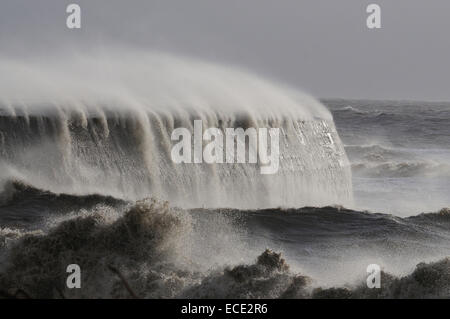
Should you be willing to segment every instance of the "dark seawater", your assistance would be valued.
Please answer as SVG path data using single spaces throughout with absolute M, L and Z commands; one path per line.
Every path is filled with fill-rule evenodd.
M 216 209 L 182 209 L 156 199 L 148 199 L 136 202 L 98 194 L 84 195 L 58 194 L 15 180 L 8 181 L 0 198 L 0 295 L 9 296 L 21 289 L 33 297 L 59 298 L 62 294 L 69 298 L 130 298 L 116 270 L 120 272 L 137 296 L 147 298 L 411 298 L 450 298 L 450 222 L 450 176 L 447 164 L 450 157 L 450 104 L 422 103 L 326 100 L 325 104 L 331 109 L 337 128 L 351 163 L 356 207 L 303 207 L 256 210 Z M 79 264 L 83 274 L 83 289 L 65 289 L 66 266 L 73 263 Z M 381 289 L 368 289 L 366 285 L 368 264 L 379 264 L 382 269 Z
M 450 103 L 371 101 L 326 100 L 324 102 L 332 112 L 340 136 L 343 142 L 352 166 L 354 192 L 357 208 L 403 216 L 415 215 L 422 212 L 435 211 L 450 205 Z

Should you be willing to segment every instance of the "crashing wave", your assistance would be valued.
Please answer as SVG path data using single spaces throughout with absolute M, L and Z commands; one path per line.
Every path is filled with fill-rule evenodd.
M 1 238 L 9 238 L 9 245 L 0 248 L 1 255 L 0 272 L 0 296 L 17 296 L 18 292 L 33 298 L 181 298 L 405 298 L 449 297 L 450 262 L 448 258 L 435 262 L 419 264 L 411 274 L 401 277 L 382 272 L 382 289 L 368 289 L 363 278 L 355 283 L 351 282 L 344 286 L 325 287 L 318 285 L 317 279 L 289 265 L 289 261 L 276 252 L 267 249 L 252 262 L 251 258 L 244 262 L 230 255 L 239 251 L 250 252 L 232 239 L 232 230 L 236 231 L 236 226 L 209 214 L 200 220 L 206 223 L 201 229 L 192 212 L 168 207 L 167 203 L 154 200 L 145 200 L 124 208 L 123 213 L 111 215 L 103 209 L 66 220 L 46 232 L 18 232 L 7 228 L 0 232 Z M 66 266 L 73 263 L 80 265 L 84 279 L 82 289 L 66 289 Z M 373 223 L 381 216 L 367 216 Z M 220 260 L 222 252 L 226 258 Z M 221 237 L 220 230 L 227 236 Z
M 0 73 L 9 75 L 0 79 L 0 182 L 7 180 L 19 180 L 36 187 L 54 192 L 80 195 L 95 193 L 133 200 L 154 196 L 184 207 L 225 207 L 247 208 L 339 204 L 351 206 L 353 202 L 350 167 L 331 115 L 323 105 L 309 96 L 275 84 L 239 70 L 156 53 L 148 54 L 118 52 L 115 54 L 56 58 L 47 63 L 43 61 L 26 63 L 7 60 L 0 61 Z M 193 131 L 193 120 L 203 120 L 203 128 L 280 128 L 280 166 L 277 174 L 261 176 L 259 164 L 175 164 L 171 159 L 171 133 L 175 128 L 183 127 Z

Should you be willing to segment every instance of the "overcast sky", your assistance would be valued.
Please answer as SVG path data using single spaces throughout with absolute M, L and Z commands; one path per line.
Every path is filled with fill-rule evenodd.
M 438 100 L 450 100 L 450 0 L 254 0 L 92 0 L 26 0 L 0 0 L 0 54 L 18 57 L 32 55 L 41 56 L 67 49 L 74 50 L 120 46 L 156 49 L 178 54 L 245 67 L 259 74 L 307 91 L 319 97 Z M 378 3 L 382 9 L 382 30 L 369 30 L 366 26 L 366 6 L 371 3 Z M 69 30 L 66 26 L 66 6 L 71 3 L 80 4 L 82 11 L 82 30 Z

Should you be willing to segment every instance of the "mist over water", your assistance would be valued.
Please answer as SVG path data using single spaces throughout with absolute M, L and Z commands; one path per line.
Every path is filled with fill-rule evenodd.
M 283 206 L 298 207 L 308 205 L 352 205 L 352 192 L 350 167 L 329 111 L 315 99 L 299 92 L 276 85 L 240 70 L 158 53 L 118 52 L 108 55 L 82 55 L 45 61 L 22 63 L 4 60 L 0 62 L 0 72 L 9 76 L 1 78 L 0 88 L 2 137 L 2 176 L 3 184 L 14 179 L 51 192 L 83 195 L 96 193 L 134 200 L 154 196 L 184 207 L 222 207 L 253 208 Z M 280 128 L 280 167 L 277 174 L 262 176 L 257 164 L 174 164 L 170 156 L 172 147 L 171 134 L 175 128 L 184 127 L 193 132 L 193 120 L 202 120 L 205 128 Z

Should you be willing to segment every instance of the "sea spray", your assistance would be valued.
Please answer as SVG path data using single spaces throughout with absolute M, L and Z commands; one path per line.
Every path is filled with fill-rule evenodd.
M 311 97 L 240 70 L 160 53 L 124 52 L 119 51 L 105 55 L 99 53 L 41 59 L 38 63 L 0 59 L 0 72 L 9 76 L 0 78 L 0 120 L 2 147 L 1 161 L 2 165 L 1 180 L 21 180 L 42 189 L 79 195 L 97 193 L 133 200 L 137 200 L 151 195 L 183 207 L 226 207 L 247 208 L 339 204 L 351 206 L 353 202 L 350 167 L 329 111 L 320 103 Z M 279 129 L 280 161 L 276 174 L 261 176 L 260 171 L 264 166 L 235 163 L 227 165 L 187 164 L 177 165 L 171 159 L 171 133 L 178 127 L 185 127 L 193 133 L 193 120 L 202 120 L 205 128 L 256 128 Z
M 20 296 L 19 291 L 34 298 L 130 298 L 135 296 L 139 298 L 420 298 L 449 297 L 450 261 L 446 258 L 434 262 L 420 263 L 407 274 L 396 276 L 385 270 L 381 273 L 381 289 L 368 289 L 364 276 L 336 285 L 320 286 L 318 278 L 290 266 L 293 260 L 276 251 L 253 246 L 256 251 L 242 246 L 245 236 L 237 241 L 229 238 L 239 227 L 230 227 L 233 215 L 222 211 L 218 220 L 216 212 L 194 212 L 168 207 L 167 203 L 149 199 L 129 206 L 121 213 L 111 218 L 106 207 L 100 208 L 62 222 L 47 232 L 27 232 L 4 228 L 0 229 L 0 241 L 6 240 L 11 241 L 6 245 L 0 245 L 1 258 L 0 277 L 0 296 Z M 209 218 L 200 218 L 201 222 L 212 217 L 212 224 L 220 224 L 221 231 L 228 235 L 228 239 L 220 238 L 221 246 L 233 247 L 225 253 L 227 262 L 215 263 L 212 248 L 208 246 L 220 233 L 209 227 L 198 227 L 196 219 L 207 213 Z M 66 266 L 73 263 L 79 265 L 82 273 L 83 283 L 80 289 L 70 289 L 65 286 Z M 245 261 L 229 253 L 237 250 L 248 255 Z M 271 219 L 271 224 L 289 212 L 277 211 Z M 448 217 L 441 214 L 428 214 L 426 219 L 446 218 L 448 224 Z M 316 218 L 328 213 L 323 208 Z M 246 216 L 252 212 L 234 212 Z M 262 210 L 254 216 L 268 214 Z M 300 216 L 309 213 L 305 211 L 296 213 Z M 352 212 L 365 217 L 364 213 Z

